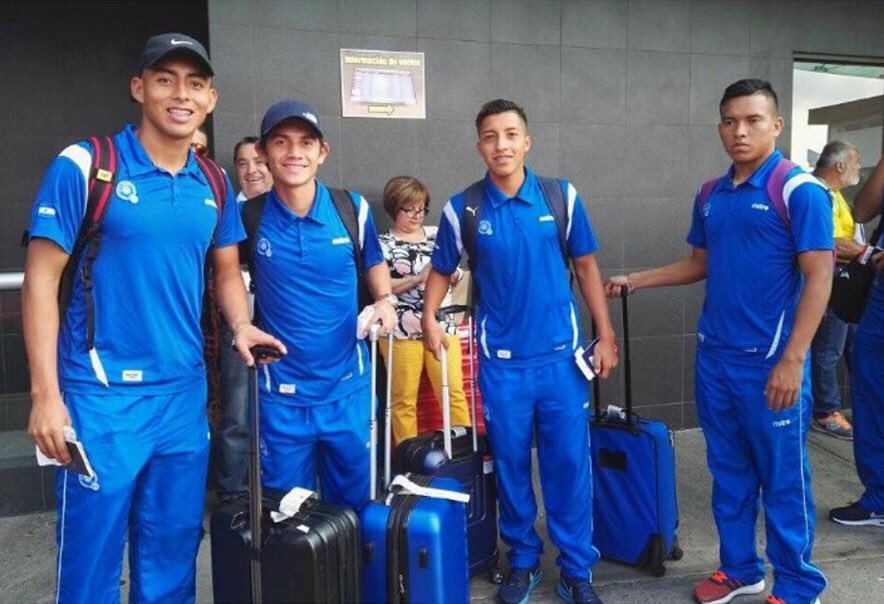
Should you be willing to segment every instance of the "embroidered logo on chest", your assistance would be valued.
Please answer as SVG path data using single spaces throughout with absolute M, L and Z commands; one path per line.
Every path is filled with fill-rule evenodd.
M 478 233 L 484 235 L 488 236 L 493 235 L 493 230 L 491 224 L 488 220 L 481 220 L 478 225 Z
M 256 250 L 258 254 L 269 258 L 272 257 L 272 247 L 270 242 L 266 237 L 262 237 L 257 240 L 256 246 Z
M 137 204 L 139 201 L 136 188 L 133 182 L 126 180 L 122 180 L 117 183 L 115 190 L 116 196 L 125 201 L 127 201 L 133 204 Z

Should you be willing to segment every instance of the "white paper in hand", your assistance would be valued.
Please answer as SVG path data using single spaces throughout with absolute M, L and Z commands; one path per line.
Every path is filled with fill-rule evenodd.
M 598 337 L 585 347 L 581 346 L 576 349 L 574 355 L 576 364 L 588 381 L 592 381 L 597 375 L 594 364 L 593 356 L 595 347 L 598 342 Z

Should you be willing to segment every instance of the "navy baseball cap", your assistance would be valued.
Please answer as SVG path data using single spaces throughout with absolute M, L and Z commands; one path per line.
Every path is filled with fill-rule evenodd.
M 266 112 L 262 120 L 260 133 L 262 140 L 266 139 L 271 130 L 286 120 L 295 119 L 302 121 L 315 130 L 319 137 L 323 139 L 323 136 L 317 111 L 312 106 L 305 102 L 294 99 L 288 99 L 279 102 L 271 106 Z
M 179 33 L 167 33 L 154 36 L 147 40 L 139 60 L 138 69 L 139 73 L 146 68 L 151 68 L 172 53 L 186 54 L 197 60 L 207 71 L 210 76 L 214 75 L 208 53 L 203 45 L 192 37 Z

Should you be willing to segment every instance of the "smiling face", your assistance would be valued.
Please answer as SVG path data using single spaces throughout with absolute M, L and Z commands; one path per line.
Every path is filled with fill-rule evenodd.
M 273 181 L 264 158 L 259 154 L 256 143 L 243 143 L 238 149 L 235 161 L 240 188 L 248 198 L 253 198 L 270 189 Z
M 779 117 L 774 100 L 761 93 L 735 97 L 725 102 L 720 108 L 721 120 L 718 127 L 720 137 L 726 152 L 731 158 L 736 166 L 750 167 L 760 165 L 774 150 L 777 138 L 783 128 L 783 119 Z
M 292 119 L 277 125 L 268 135 L 259 150 L 265 161 L 276 186 L 289 189 L 298 188 L 312 181 L 318 170 L 328 156 L 329 144 L 320 139 L 315 129 L 302 120 Z
M 483 119 L 478 129 L 479 139 L 477 143 L 477 150 L 493 177 L 504 180 L 516 174 L 520 174 L 524 168 L 526 155 L 531 145 L 531 139 L 527 132 L 527 126 L 516 111 L 506 111 L 502 113 L 489 115 Z
M 189 143 L 196 129 L 203 124 L 208 114 L 212 112 L 217 101 L 217 93 L 212 86 L 212 81 L 198 61 L 182 57 L 168 59 L 150 68 L 145 68 L 141 75 L 133 78 L 130 82 L 130 94 L 142 107 L 141 131 L 149 136 L 178 141 L 185 140 Z

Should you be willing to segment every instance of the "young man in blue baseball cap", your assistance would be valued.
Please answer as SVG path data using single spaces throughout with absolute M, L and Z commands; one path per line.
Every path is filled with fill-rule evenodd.
M 444 208 L 426 287 L 422 325 L 426 347 L 437 354 L 449 344 L 435 317 L 465 248 L 469 255 L 478 294 L 476 317 L 483 410 L 494 457 L 500 503 L 500 536 L 510 548 L 510 572 L 497 594 L 503 604 L 524 604 L 541 578 L 540 560 L 544 544 L 534 528 L 537 511 L 531 468 L 532 439 L 536 432 L 540 476 L 550 537 L 560 551 L 557 561 L 562 573 L 556 591 L 566 602 L 601 603 L 591 584 L 591 569 L 600 556 L 592 544 L 592 490 L 589 441 L 589 385 L 574 361 L 574 352 L 581 340 L 576 299 L 571 292 L 567 262 L 572 264 L 582 296 L 586 300 L 600 337 L 595 350 L 596 370 L 603 379 L 617 364 L 616 345 L 595 253 L 599 248 L 581 199 L 571 182 L 540 177 L 525 165 L 531 142 L 524 110 L 512 101 L 500 99 L 485 103 L 476 118 L 477 150 L 488 168 L 485 178 L 451 199 Z M 545 185 L 559 188 L 566 216 L 557 218 Z M 477 218 L 476 232 L 468 235 L 469 213 Z
M 813 408 L 808 351 L 830 295 L 834 244 L 830 196 L 818 180 L 784 158 L 775 143 L 783 128 L 775 93 L 767 81 L 746 78 L 727 86 L 720 102 L 719 136 L 733 164 L 725 175 L 703 184 L 695 199 L 692 224 L 686 240 L 694 247 L 690 256 L 665 266 L 611 278 L 606 285 L 610 297 L 619 296 L 624 285 L 631 291 L 654 287 L 689 284 L 706 279 L 706 295 L 698 327 L 695 377 L 698 418 L 707 442 L 708 465 L 713 478 L 712 507 L 720 539 L 720 568 L 695 586 L 694 598 L 702 604 L 724 604 L 735 597 L 761 593 L 765 588 L 763 560 L 757 555 L 755 530 L 760 496 L 767 526 L 767 554 L 774 570 L 774 586 L 766 604 L 812 604 L 827 585 L 824 575 L 811 561 L 815 519 L 806 438 Z
M 244 236 L 230 184 L 217 166 L 200 163 L 189 148 L 193 134 L 217 104 L 208 54 L 198 40 L 175 32 L 149 39 L 128 90 L 132 99 L 141 105 L 141 120 L 106 141 L 96 138 L 67 147 L 50 165 L 33 207 L 23 289 L 23 320 L 33 399 L 29 431 L 42 453 L 66 465 L 71 460 L 65 441 L 65 428 L 73 427 L 95 471 L 90 477 L 62 467 L 57 474 L 58 602 L 118 602 L 124 544 L 129 540 L 130 600 L 141 602 L 192 602 L 195 597 L 195 561 L 201 536 L 209 441 L 205 409 L 207 392 L 200 321 L 206 257 L 215 264 L 218 302 L 227 321 L 234 327 L 234 343 L 246 363 L 253 363 L 249 348 L 260 344 L 286 351 L 282 343 L 250 325 L 236 244 Z M 104 216 L 94 222 L 98 235 L 83 240 L 81 226 L 92 219 L 92 192 L 108 186 Z M 74 261 L 71 298 L 60 309 L 59 286 L 69 261 Z
M 286 491 L 296 486 L 316 490 L 318 474 L 323 500 L 358 508 L 369 497 L 369 466 L 368 451 L 370 416 L 370 361 L 365 343 L 357 333 L 359 279 L 363 279 L 374 298 L 365 324 L 381 321 L 383 334 L 389 333 L 397 319 L 390 281 L 367 200 L 358 193 L 332 189 L 315 178 L 330 151 L 316 110 L 303 101 L 289 99 L 269 107 L 261 123 L 259 150 L 273 178 L 273 187 L 265 196 L 247 201 L 243 211 L 249 238 L 257 324 L 282 339 L 290 353 L 279 363 L 264 368 L 262 387 L 261 445 L 263 485 L 273 489 Z M 249 217 L 254 211 L 259 217 L 252 228 Z M 353 233 L 347 224 L 357 227 Z

